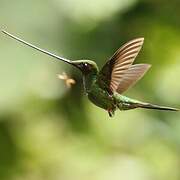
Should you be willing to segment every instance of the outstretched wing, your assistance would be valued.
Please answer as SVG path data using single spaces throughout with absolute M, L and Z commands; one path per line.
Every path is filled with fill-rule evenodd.
M 126 72 L 121 79 L 119 83 L 118 87 L 116 91 L 121 94 L 122 93 L 134 85 L 135 85 L 137 81 L 141 79 L 151 66 L 152 65 L 146 64 L 134 64 L 136 65 L 132 65 Z
M 99 73 L 99 75 L 97 81 L 101 88 L 108 90 L 108 92 L 113 93 L 111 92 L 117 91 L 117 90 L 122 79 L 127 70 L 129 69 L 139 52 L 143 44 L 144 40 L 144 38 L 139 38 L 132 40 L 127 43 L 117 50 L 113 56 L 110 59 L 103 67 Z

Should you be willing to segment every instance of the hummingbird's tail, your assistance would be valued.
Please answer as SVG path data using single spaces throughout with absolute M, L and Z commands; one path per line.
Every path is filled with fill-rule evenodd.
M 162 110 L 169 111 L 180 111 L 180 109 L 169 107 L 161 106 L 148 103 L 138 103 L 137 106 L 137 108 L 141 108 L 152 109 Z
M 180 111 L 180 109 L 169 107 L 162 106 L 156 105 L 149 103 L 144 102 L 129 98 L 125 96 L 118 94 L 114 94 L 115 99 L 116 101 L 117 107 L 121 110 L 128 110 L 137 108 L 154 109 L 158 110 L 171 111 Z

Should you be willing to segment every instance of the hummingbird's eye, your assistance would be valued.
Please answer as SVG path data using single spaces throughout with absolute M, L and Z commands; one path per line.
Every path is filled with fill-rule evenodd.
M 87 67 L 89 65 L 86 63 L 83 64 Z

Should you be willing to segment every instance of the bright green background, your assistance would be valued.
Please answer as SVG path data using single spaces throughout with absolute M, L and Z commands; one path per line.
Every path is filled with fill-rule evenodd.
M 58 62 L 47 56 L 25 47 L 10 39 L 0 33 L 0 180 L 106 180 L 120 180 L 180 180 L 180 113 L 164 112 L 138 109 L 130 111 L 117 112 L 114 118 L 110 119 L 105 111 L 95 106 L 89 102 L 83 91 L 81 73 L 66 64 Z M 72 59 L 79 59 L 86 58 L 94 60 L 101 67 L 114 52 L 118 48 L 124 43 L 136 37 L 145 37 L 145 42 L 142 50 L 135 63 L 151 63 L 152 67 L 143 79 L 133 88 L 126 93 L 128 96 L 149 102 L 176 107 L 180 107 L 180 0 L 87 0 L 33 0 L 29 1 L 21 0 L 0 0 L 0 26 L 24 39 L 41 47 L 64 57 Z M 67 89 L 63 82 L 57 78 L 57 74 L 65 72 L 78 81 L 71 89 Z

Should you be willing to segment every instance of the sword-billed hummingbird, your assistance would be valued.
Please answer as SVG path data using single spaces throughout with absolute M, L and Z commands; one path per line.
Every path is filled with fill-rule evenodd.
M 99 70 L 97 65 L 94 61 L 90 60 L 78 60 L 74 61 L 67 59 L 61 57 L 42 49 L 31 44 L 3 30 L 2 31 L 3 33 L 16 40 L 30 47 L 42 52 L 59 60 L 67 63 L 77 68 L 82 72 L 83 78 L 83 82 L 86 93 L 90 101 L 96 105 L 104 109 L 108 112 L 111 118 L 114 114 L 115 110 L 119 109 L 120 110 L 128 110 L 136 108 L 142 108 L 164 110 L 175 111 L 179 111 L 179 109 L 168 107 L 155 105 L 150 103 L 143 102 L 123 96 L 122 93 L 126 91 L 130 87 L 134 85 L 138 80 L 140 80 L 151 66 L 152 65 L 146 64 L 133 64 L 133 63 L 141 48 L 144 42 L 144 38 L 137 38 L 130 41 L 125 44 L 117 50 L 114 54 L 107 62 L 99 72 Z

